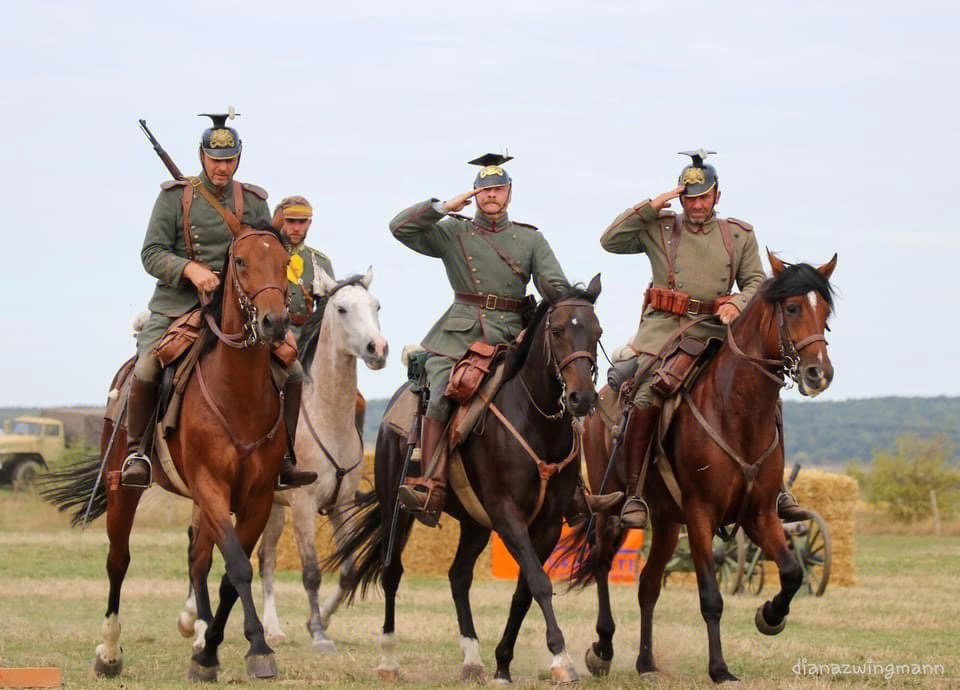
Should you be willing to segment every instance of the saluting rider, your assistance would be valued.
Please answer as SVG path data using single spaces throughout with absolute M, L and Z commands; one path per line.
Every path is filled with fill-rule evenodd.
M 720 321 L 706 321 L 690 327 L 683 335 L 701 339 L 726 337 L 726 326 L 736 319 L 765 279 L 753 226 L 735 218 L 719 219 L 714 211 L 720 197 L 717 171 L 704 160 L 714 152 L 701 150 L 682 153 L 691 157 L 691 164 L 683 168 L 676 187 L 652 199 L 645 200 L 621 213 L 602 234 L 601 244 L 608 252 L 624 254 L 646 253 L 653 275 L 644 299 L 645 307 L 637 332 L 629 344 L 616 353 L 608 378 L 614 388 L 645 368 L 633 398 L 634 406 L 623 442 L 634 450 L 647 448 L 659 416 L 661 401 L 650 385 L 655 357 L 681 327 L 700 315 L 715 314 Z M 627 453 L 627 487 L 629 494 L 620 513 L 623 527 L 642 528 L 647 524 L 647 511 L 638 486 L 643 460 L 643 451 Z M 792 496 L 784 490 L 778 499 L 778 511 L 782 519 L 792 519 L 803 513 Z M 679 197 L 684 212 L 680 215 L 665 210 Z M 735 282 L 741 290 L 737 295 L 730 292 Z
M 433 457 L 454 403 L 444 395 L 452 366 L 476 340 L 491 344 L 510 343 L 523 329 L 522 313 L 532 305 L 532 297 L 526 296 L 526 286 L 532 276 L 538 288 L 545 280 L 561 292 L 570 288 L 567 279 L 545 237 L 533 226 L 511 220 L 506 212 L 512 196 L 512 180 L 502 165 L 513 157 L 488 153 L 468 163 L 481 167 L 474 181 L 473 189 L 444 202 L 434 198 L 417 204 L 399 213 L 390 223 L 390 230 L 397 239 L 418 253 L 441 259 L 455 294 L 453 303 L 424 338 L 422 346 L 431 353 L 425 364 L 429 385 L 429 404 L 422 422 L 422 457 L 425 463 Z M 408 477 L 399 491 L 399 498 L 405 508 L 426 524 L 436 526 L 445 501 L 447 478 L 446 457 L 443 453 L 431 476 Z M 477 211 L 472 219 L 456 214 L 476 199 Z M 590 509 L 597 510 L 608 507 L 610 501 L 590 496 Z
M 127 405 L 127 438 L 129 454 L 123 465 L 121 480 L 123 486 L 141 488 L 149 486 L 151 478 L 150 460 L 140 445 L 158 403 L 158 388 L 161 366 L 153 351 L 157 342 L 175 319 L 198 306 L 200 293 L 212 293 L 219 285 L 224 261 L 233 236 L 223 217 L 199 193 L 195 193 L 190 179 L 166 181 L 154 206 L 140 255 L 146 272 L 157 278 L 156 288 L 148 306 L 151 314 L 137 338 L 137 357 Z M 243 147 L 235 128 L 226 126 L 226 120 L 235 117 L 232 108 L 230 114 L 203 114 L 214 123 L 203 132 L 199 150 L 202 171 L 198 179 L 222 205 L 234 213 L 244 226 L 259 227 L 270 222 L 266 191 L 254 185 L 233 180 Z M 289 437 L 294 439 L 299 411 L 302 369 L 296 359 L 289 368 L 285 388 L 284 415 Z M 288 453 L 282 464 L 278 481 L 282 486 L 300 486 L 316 480 L 316 473 L 296 470 L 292 455 Z

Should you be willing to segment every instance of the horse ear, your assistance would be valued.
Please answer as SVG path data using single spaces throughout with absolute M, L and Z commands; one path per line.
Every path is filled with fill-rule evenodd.
M 591 297 L 593 302 L 595 302 L 601 291 L 601 274 L 597 273 L 592 279 L 586 289 L 586 291 Z
M 772 252 L 767 248 L 766 248 L 768 260 L 771 266 L 774 277 L 778 277 L 787 266 Z
M 828 280 L 829 280 L 836 266 L 838 257 L 836 253 L 835 253 L 829 262 L 817 268 L 818 272 L 819 272 Z
M 364 289 L 368 289 L 372 281 L 373 276 L 372 265 L 370 265 L 360 281 Z
M 538 287 L 541 294 L 549 303 L 555 302 L 561 298 L 560 292 L 555 287 L 549 280 L 544 279 L 538 281 Z
M 324 269 L 320 268 L 319 272 L 317 273 L 313 282 L 313 289 L 315 294 L 320 295 L 325 295 L 332 291 L 336 286 L 336 281 L 328 275 Z

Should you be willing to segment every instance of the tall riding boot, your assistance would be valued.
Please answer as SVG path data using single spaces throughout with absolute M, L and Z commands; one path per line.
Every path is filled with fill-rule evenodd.
M 147 454 L 149 449 L 141 449 L 144 437 L 155 412 L 158 400 L 158 383 L 151 381 L 144 381 L 133 375 L 127 405 L 127 441 L 128 455 L 123 464 L 121 475 L 121 485 L 130 488 L 148 488 L 151 481 L 151 463 Z
M 398 497 L 403 507 L 423 523 L 431 527 L 436 526 L 445 501 L 446 490 L 448 453 L 442 452 L 429 476 L 408 477 L 398 491 Z M 422 466 L 426 471 L 441 441 L 445 423 L 423 415 L 421 421 L 422 425 L 421 448 Z
M 288 380 L 284 388 L 284 421 L 287 433 L 288 450 L 282 461 L 277 482 L 277 489 L 291 488 L 308 485 L 317 479 L 317 472 L 296 469 L 294 446 L 300 410 L 302 384 L 302 380 Z
M 596 495 L 586 493 L 582 482 L 578 482 L 572 498 L 564 516 L 571 527 L 578 525 L 592 514 L 608 511 L 623 500 L 624 496 L 622 491 Z
M 777 507 L 778 517 L 784 522 L 797 522 L 810 519 L 810 512 L 800 507 L 795 497 L 782 485 L 777 500 Z
M 661 411 L 659 406 L 637 407 L 630 415 L 624 434 L 622 452 L 626 460 L 627 497 L 622 508 L 620 518 L 622 527 L 630 529 L 642 529 L 646 527 L 648 519 L 648 508 L 642 497 L 643 487 L 639 486 L 644 462 L 650 446 L 651 439 L 657 428 L 657 422 Z

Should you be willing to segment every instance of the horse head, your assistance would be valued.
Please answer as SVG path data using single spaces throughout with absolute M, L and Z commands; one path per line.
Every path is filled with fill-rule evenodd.
M 314 283 L 314 290 L 325 303 L 323 318 L 324 327 L 333 328 L 335 346 L 343 353 L 363 360 L 370 370 L 381 370 L 386 364 L 389 346 L 380 329 L 379 318 L 380 302 L 368 291 L 372 278 L 372 266 L 365 274 L 352 276 L 342 281 L 336 281 L 320 268 Z
M 545 281 L 541 287 L 547 305 L 544 325 L 546 346 L 550 360 L 563 389 L 562 403 L 576 416 L 584 416 L 591 410 L 597 399 L 595 386 L 597 369 L 596 360 L 597 347 L 602 331 L 594 309 L 594 304 L 601 290 L 600 274 L 597 274 L 585 289 L 574 288 L 562 293 Z
M 286 271 L 289 256 L 275 230 L 246 228 L 232 240 L 225 270 L 222 319 L 224 331 L 243 331 L 244 344 L 272 344 L 283 341 L 290 320 L 287 308 L 288 294 Z
M 773 305 L 777 320 L 777 333 L 770 336 L 777 338 L 776 348 L 784 362 L 785 373 L 795 380 L 802 395 L 813 397 L 827 389 L 833 379 L 833 368 L 827 352 L 827 342 L 824 336 L 828 319 L 833 309 L 833 289 L 828 282 L 837 262 L 836 253 L 827 263 L 815 268 L 808 264 L 786 264 L 768 250 L 768 257 L 774 277 L 763 286 L 760 294 L 767 303 Z

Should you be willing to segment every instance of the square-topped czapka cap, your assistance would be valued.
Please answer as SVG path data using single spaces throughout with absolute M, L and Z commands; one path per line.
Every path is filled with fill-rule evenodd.
M 481 170 L 478 173 L 474 181 L 474 188 L 483 188 L 507 185 L 513 184 L 508 173 L 503 169 L 502 165 L 508 161 L 512 160 L 513 156 L 488 153 L 468 162 L 467 164 L 481 166 Z
M 202 133 L 201 148 L 209 157 L 216 159 L 227 159 L 239 157 L 242 149 L 242 143 L 236 130 L 225 125 L 228 119 L 234 119 L 238 114 L 231 105 L 227 114 L 199 114 L 198 116 L 211 118 L 213 125 Z
M 718 184 L 717 172 L 713 166 L 705 164 L 706 157 L 717 152 L 701 150 L 678 152 L 682 155 L 690 156 L 692 160 L 691 164 L 683 168 L 678 179 L 678 184 L 684 186 L 684 195 L 688 197 L 697 197 L 707 193 Z

